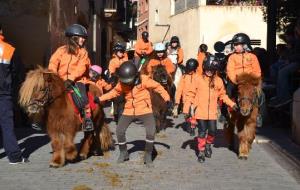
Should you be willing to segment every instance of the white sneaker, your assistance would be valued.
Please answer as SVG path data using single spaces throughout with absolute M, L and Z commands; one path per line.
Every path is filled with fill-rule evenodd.
M 13 161 L 15 162 L 10 161 L 9 164 L 14 165 L 19 164 L 28 163 L 29 162 L 28 158 L 23 158 L 19 161 Z

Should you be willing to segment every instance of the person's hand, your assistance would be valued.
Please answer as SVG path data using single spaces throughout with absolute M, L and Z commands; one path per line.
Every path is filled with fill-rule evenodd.
M 67 79 L 68 80 L 64 81 L 64 84 L 65 88 L 69 90 L 73 88 L 72 87 L 76 84 L 75 83 L 73 80 Z
M 239 112 L 239 108 L 237 104 L 235 104 L 232 108 L 235 112 Z
M 99 97 L 95 96 L 94 98 L 94 102 L 98 104 L 102 103 L 101 102 Z

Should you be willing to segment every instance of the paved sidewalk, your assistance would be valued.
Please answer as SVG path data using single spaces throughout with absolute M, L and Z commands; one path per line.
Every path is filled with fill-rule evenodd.
M 0 149 L 0 189 L 11 190 L 70 190 L 76 187 L 80 187 L 87 186 L 94 190 L 107 189 L 180 189 L 184 190 L 191 189 L 244 189 L 264 189 L 268 190 L 285 189 L 300 189 L 300 180 L 291 171 L 291 165 L 287 164 L 291 162 L 281 155 L 283 151 L 275 152 L 281 149 L 271 149 L 269 143 L 254 143 L 250 156 L 247 161 L 242 160 L 238 160 L 236 154 L 227 149 L 221 130 L 219 130 L 212 157 L 203 164 L 199 164 L 195 155 L 195 145 L 192 137 L 177 126 L 184 119 L 181 117 L 174 120 L 174 127 L 160 133 L 156 137 L 155 147 L 157 155 L 154 161 L 155 168 L 150 169 L 146 168 L 142 162 L 145 134 L 144 128 L 136 124 L 132 124 L 127 131 L 128 140 L 128 146 L 130 154 L 130 161 L 120 164 L 116 164 L 116 160 L 118 155 L 118 151 L 112 151 L 100 157 L 91 157 L 84 161 L 73 164 L 67 164 L 64 168 L 54 169 L 48 167 L 51 154 L 51 148 L 48 142 L 48 137 L 44 134 L 31 134 L 31 129 L 18 129 L 18 135 L 22 136 L 19 142 L 24 151 L 30 155 L 30 163 L 19 165 L 9 165 L 7 159 L 3 157 L 3 149 Z M 259 135 L 257 139 L 263 139 L 267 142 L 270 140 L 276 144 L 277 140 L 265 136 L 261 129 L 258 130 Z M 83 133 L 77 133 L 76 142 L 79 143 Z M 112 121 L 109 126 L 114 133 L 115 131 L 115 125 Z M 285 143 L 277 141 L 282 145 Z

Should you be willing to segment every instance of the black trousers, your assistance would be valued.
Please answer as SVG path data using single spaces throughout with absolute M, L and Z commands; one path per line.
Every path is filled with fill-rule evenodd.
M 217 127 L 216 120 L 197 120 L 198 124 L 197 126 L 198 128 L 198 137 L 200 138 L 204 138 L 206 137 L 206 133 L 208 133 L 208 135 L 214 137 L 216 134 Z

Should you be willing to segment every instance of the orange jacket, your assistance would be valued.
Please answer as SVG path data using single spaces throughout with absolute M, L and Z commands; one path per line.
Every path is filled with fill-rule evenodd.
M 4 40 L 4 36 L 0 35 L 0 63 L 6 64 L 10 64 L 15 50 L 15 48 L 9 44 L 3 41 Z
M 77 55 L 73 55 L 68 53 L 67 51 L 67 47 L 66 46 L 62 46 L 57 49 L 55 53 L 51 56 L 48 68 L 52 71 L 56 73 L 64 80 L 70 79 L 76 82 L 79 81 L 88 76 L 89 67 L 91 66 L 87 51 L 83 48 L 80 48 Z
M 149 40 L 146 44 L 142 39 L 140 39 L 136 42 L 135 47 L 135 54 L 133 55 L 138 56 L 139 56 L 143 54 L 143 53 L 147 55 L 150 55 L 151 54 L 153 50 L 152 45 L 152 44 Z
M 227 75 L 231 82 L 233 82 L 234 84 L 238 83 L 236 81 L 236 76 L 239 75 L 244 72 L 249 73 L 251 73 L 258 77 L 261 77 L 261 71 L 259 63 L 257 58 L 254 54 L 246 52 L 247 53 L 234 53 L 230 55 L 228 61 L 226 71 L 227 69 Z
M 232 107 L 236 104 L 226 95 L 226 93 L 223 82 L 221 78 L 217 76 L 215 76 L 213 80 L 214 84 L 214 88 L 209 87 L 210 79 L 210 78 L 204 75 L 200 75 L 202 76 L 197 76 L 196 91 L 196 95 L 193 101 L 193 103 L 196 107 L 195 114 L 196 119 L 207 120 L 216 120 L 217 118 L 217 100 L 219 99 L 223 101 L 223 102 L 231 107 Z
M 205 57 L 205 53 L 201 52 L 199 52 L 197 56 L 197 60 L 199 64 L 199 66 L 197 68 L 197 73 L 201 75 L 202 75 L 203 71 L 203 67 L 202 69 L 203 65 L 203 62 L 206 56 Z
M 109 92 L 105 94 L 100 97 L 100 101 L 106 101 L 121 95 L 122 94 L 124 94 L 125 98 L 124 115 L 143 115 L 148 113 L 152 113 L 152 105 L 150 97 L 150 93 L 149 90 L 153 90 L 161 95 L 162 97 L 165 101 L 169 101 L 170 99 L 168 92 L 158 83 L 147 76 L 145 75 L 141 75 L 141 84 L 136 85 L 132 88 L 123 84 L 119 83 Z
M 110 73 L 110 74 L 114 74 L 116 71 L 116 69 L 120 67 L 123 62 L 128 61 L 128 57 L 125 57 L 125 56 L 122 58 L 120 58 L 115 55 L 114 54 L 112 59 L 111 59 L 109 63 L 109 67 L 108 69 Z
M 96 85 L 99 89 L 101 94 L 104 94 L 105 91 L 110 91 L 108 90 L 112 89 L 112 85 L 107 83 L 107 82 L 104 81 L 106 80 L 100 79 L 95 82 L 94 82 L 89 79 L 87 79 L 83 82 L 86 84 L 91 84 Z
M 175 104 L 179 104 L 180 102 L 181 97 L 182 97 L 183 103 L 183 113 L 189 113 L 190 106 L 192 105 L 192 102 L 195 97 L 196 93 L 196 85 L 198 77 L 196 73 L 194 72 L 191 74 L 184 74 L 181 78 L 178 86 L 176 90 L 175 97 Z
M 146 69 L 148 73 L 152 73 L 152 67 L 160 64 L 165 66 L 166 69 L 169 75 L 171 75 L 175 72 L 175 68 L 176 69 L 174 65 L 168 57 L 164 57 L 166 58 L 162 58 L 162 60 L 158 59 L 159 58 L 153 59 L 151 59 L 148 63 Z

